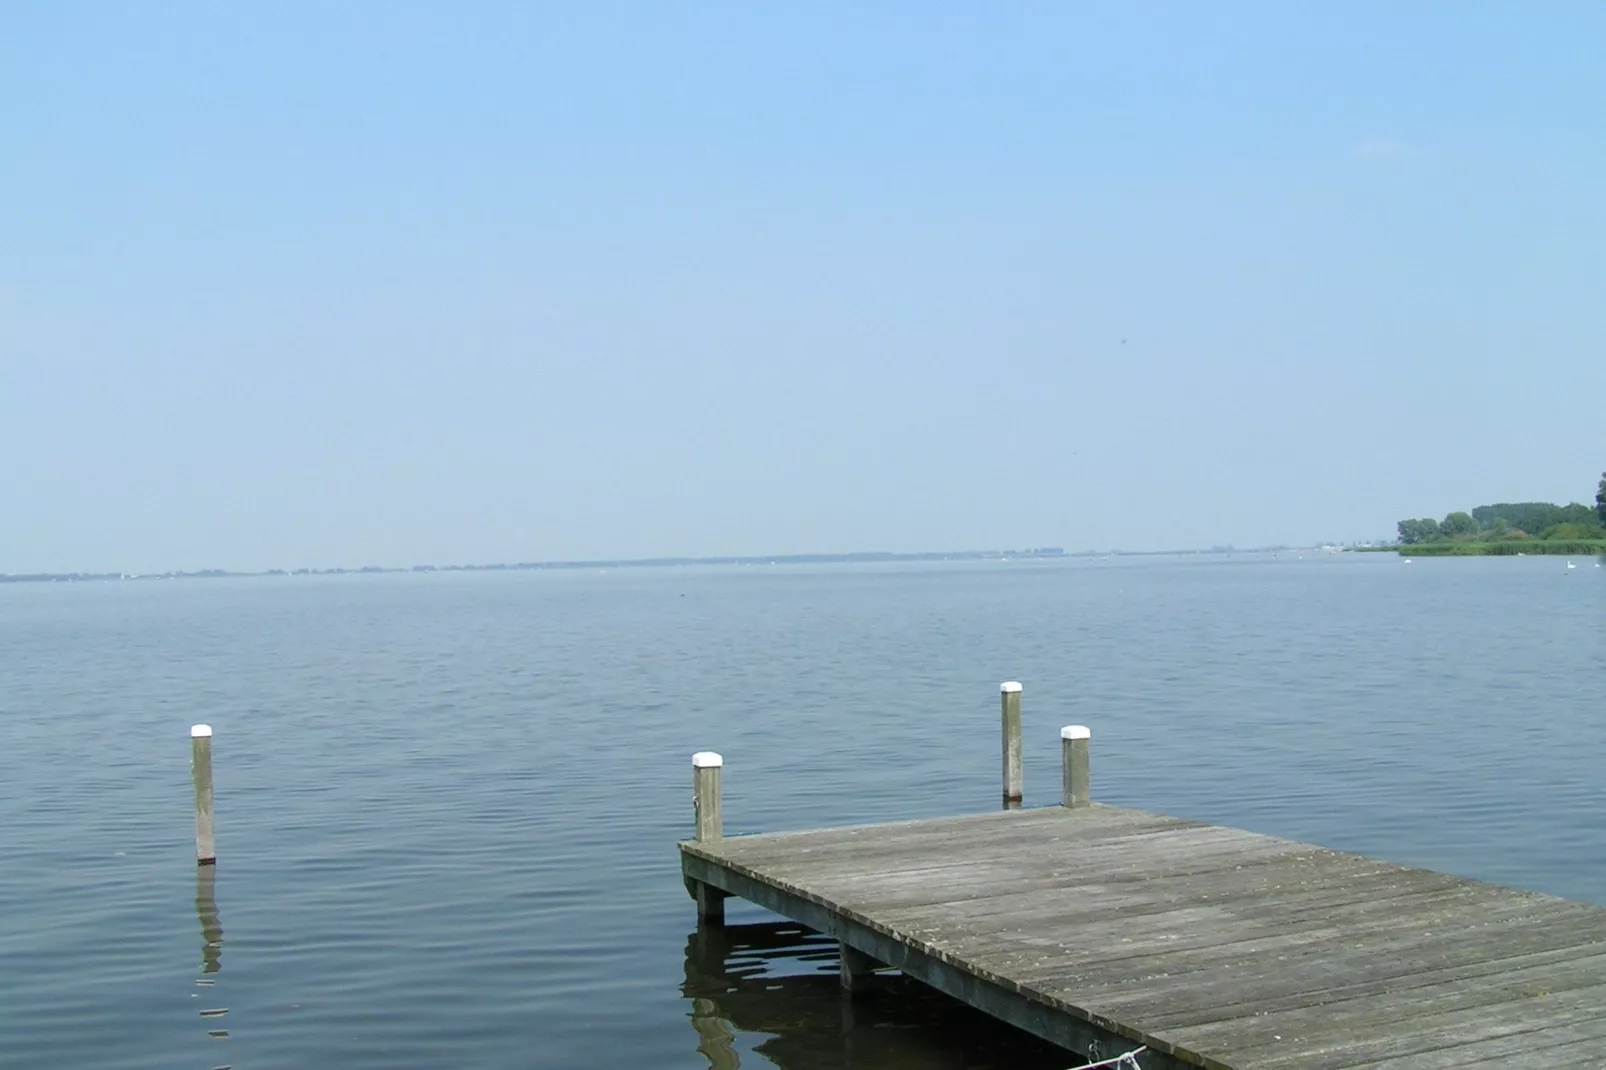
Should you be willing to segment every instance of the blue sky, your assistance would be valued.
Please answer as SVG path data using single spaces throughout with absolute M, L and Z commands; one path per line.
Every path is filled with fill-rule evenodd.
M 699 554 L 1052 545 L 1141 549 L 1374 537 L 1399 519 L 1504 499 L 1587 499 L 1606 464 L 1606 123 L 1606 5 L 1579 4 L 1007 4 L 501 4 L 230 5 L 9 3 L 0 20 L 0 571 L 286 567 Z

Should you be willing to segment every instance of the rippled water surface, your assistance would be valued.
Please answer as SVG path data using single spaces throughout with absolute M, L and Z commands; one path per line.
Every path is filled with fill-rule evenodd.
M 1028 805 L 1056 801 L 1058 726 L 1074 721 L 1093 727 L 1097 799 L 1230 824 L 1606 904 L 1606 569 L 1543 558 L 1400 562 L 1394 555 L 1287 555 L 867 566 L 321 577 L 0 587 L 0 1065 L 143 1068 L 705 1067 L 1049 1069 L 1073 1060 L 896 979 L 847 1012 L 836 995 L 832 946 L 734 902 L 728 933 L 698 933 L 672 846 L 690 825 L 690 752 L 723 751 L 729 833 L 984 811 L 998 805 L 997 682 L 1024 681 Z M 213 724 L 220 861 L 214 873 L 193 866 L 188 727 Z

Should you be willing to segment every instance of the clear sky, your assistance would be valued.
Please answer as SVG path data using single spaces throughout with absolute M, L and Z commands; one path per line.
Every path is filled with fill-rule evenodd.
M 1139 549 L 1380 537 L 1400 518 L 1512 499 L 1587 500 L 1606 462 L 1606 3 L 1286 4 L 602 3 L 113 4 L 12 1 L 0 21 L 0 571 L 272 567 L 1032 545 Z

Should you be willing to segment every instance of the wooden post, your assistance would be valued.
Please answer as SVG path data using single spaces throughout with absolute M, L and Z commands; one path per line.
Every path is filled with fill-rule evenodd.
M 1086 726 L 1072 725 L 1061 729 L 1062 751 L 1062 805 L 1071 808 L 1090 806 L 1090 731 Z
M 715 752 L 699 752 L 693 755 L 695 840 L 701 842 L 722 838 L 722 756 Z M 696 881 L 693 894 L 697 904 L 699 919 L 716 924 L 723 924 L 725 913 L 723 905 L 728 893 Z
M 211 746 L 212 728 L 205 724 L 196 724 L 191 728 L 192 748 L 192 770 L 195 798 L 196 840 L 197 865 L 213 865 L 216 859 L 213 801 L 213 780 L 211 758 Z
M 1005 809 L 1016 809 L 1021 806 L 1023 774 L 1022 769 L 1022 732 L 1020 708 L 1022 685 L 1018 682 L 1011 681 L 1000 684 L 1001 700 L 1003 805 Z
M 874 959 L 843 942 L 839 942 L 839 975 L 841 987 L 845 993 L 852 994 L 862 990 L 865 983 L 870 977 L 877 964 Z
M 699 752 L 693 755 L 694 783 L 695 840 L 702 841 L 717 839 L 722 836 L 722 756 L 714 752 Z

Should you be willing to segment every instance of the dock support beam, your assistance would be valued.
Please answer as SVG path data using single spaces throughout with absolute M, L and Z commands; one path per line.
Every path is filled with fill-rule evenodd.
M 195 801 L 195 830 L 197 864 L 203 866 L 215 864 L 216 856 L 213 804 L 213 781 L 211 757 L 212 727 L 206 724 L 195 724 L 191 728 L 192 750 L 192 772 Z
M 1090 778 L 1090 731 L 1086 726 L 1072 725 L 1061 729 L 1062 753 L 1062 805 L 1068 808 L 1085 807 L 1091 805 Z
M 722 775 L 723 757 L 718 753 L 704 751 L 693 755 L 695 841 L 702 842 L 722 838 Z M 728 893 L 699 881 L 688 881 L 688 888 L 696 902 L 699 920 L 721 926 L 725 919 L 725 903 Z
M 1018 682 L 1011 681 L 1000 684 L 1001 702 L 1002 753 L 1003 809 L 1018 809 L 1022 805 L 1023 791 L 1021 703 L 1022 685 Z
M 840 982 L 844 994 L 852 995 L 863 991 L 865 985 L 878 965 L 871 957 L 844 942 L 839 941 L 840 963 Z
M 699 921 L 722 927 L 725 920 L 725 902 L 727 894 L 705 883 L 695 882 L 694 893 Z

